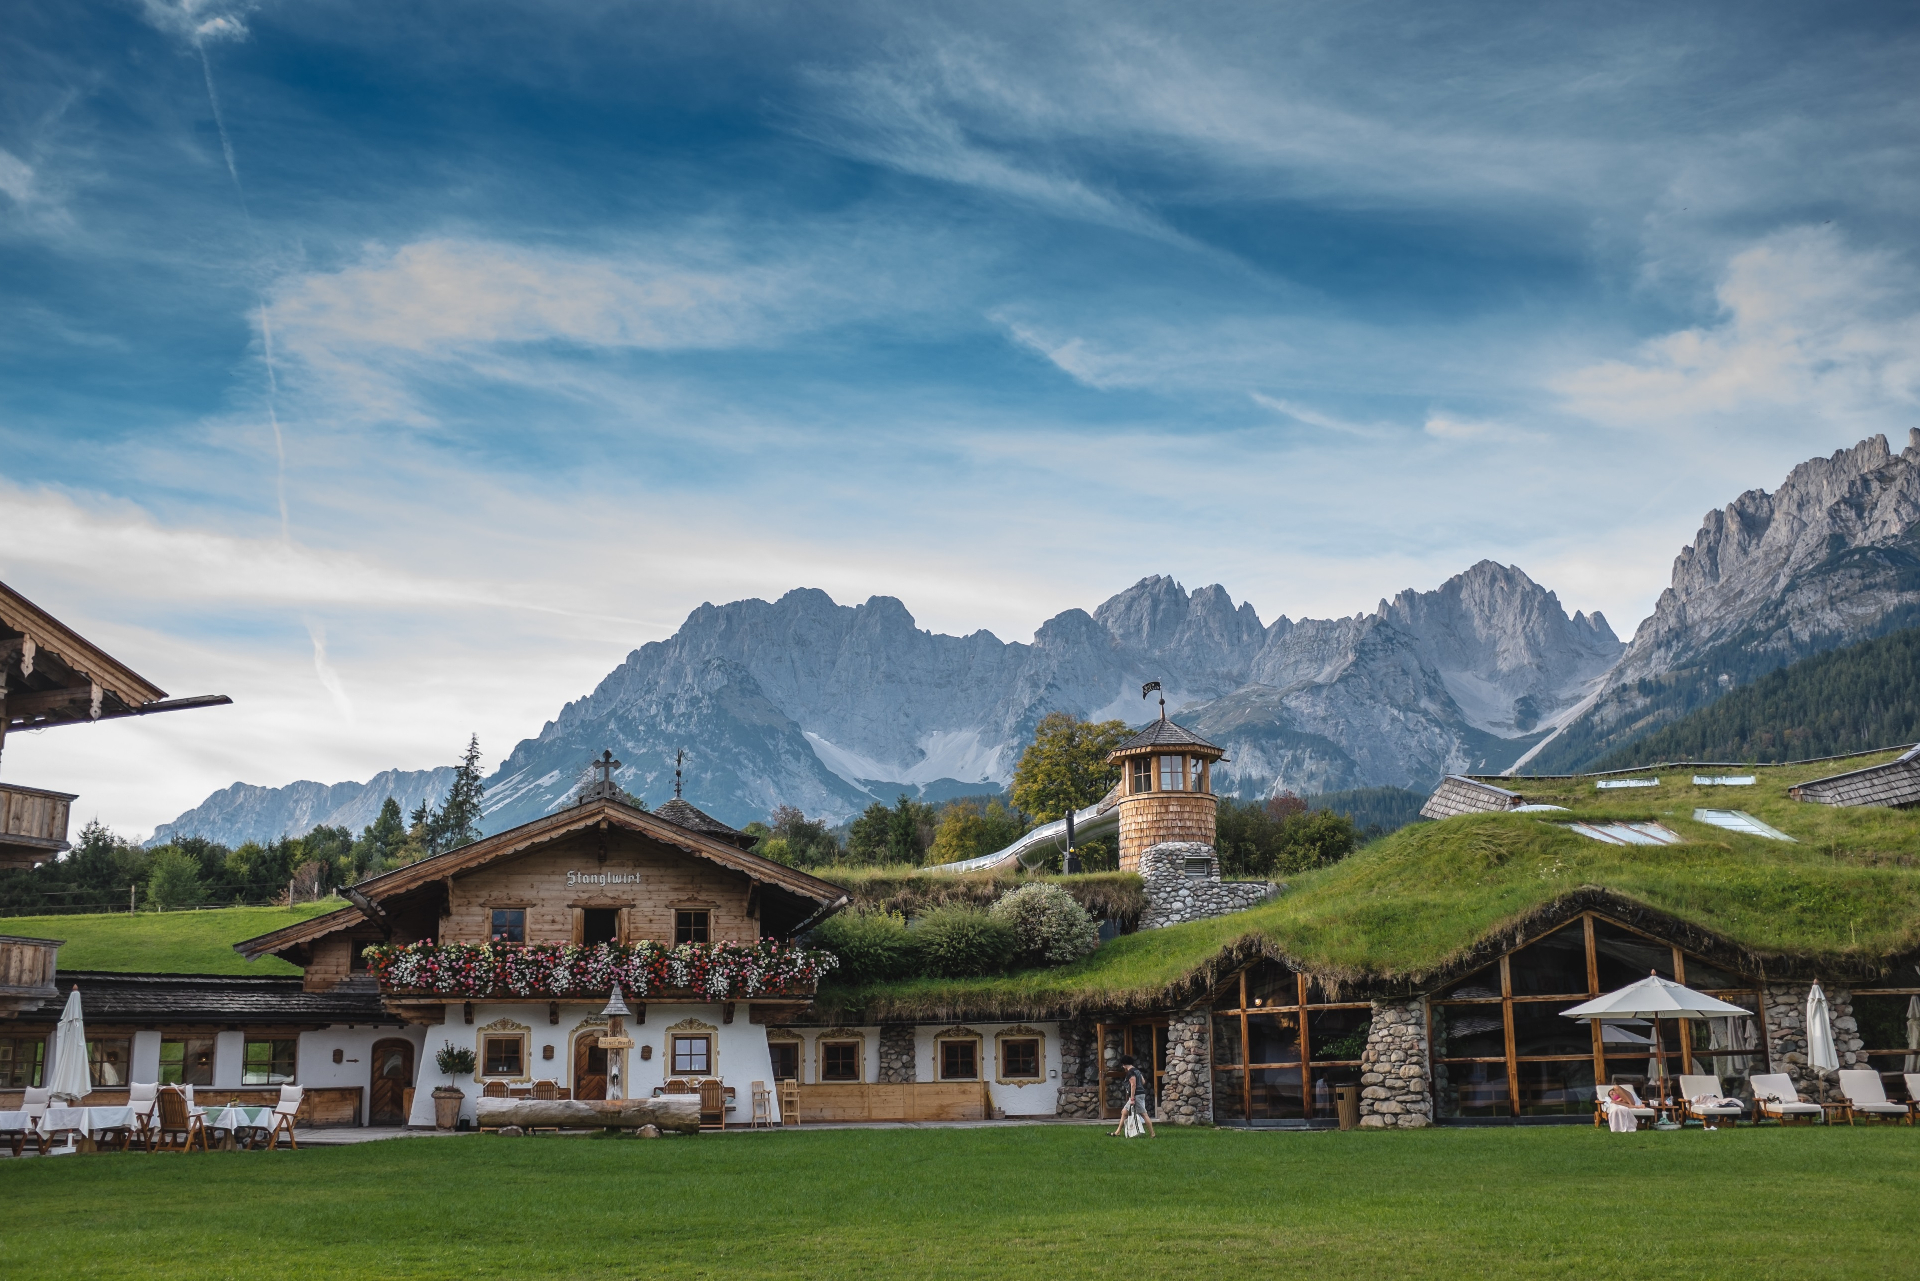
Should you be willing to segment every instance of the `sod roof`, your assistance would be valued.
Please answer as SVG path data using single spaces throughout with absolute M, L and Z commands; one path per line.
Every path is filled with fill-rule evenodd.
M 300 968 L 271 957 L 250 964 L 232 951 L 235 943 L 342 907 L 340 900 L 289 907 L 244 907 L 158 913 L 154 912 L 0 918 L 0 933 L 64 940 L 56 957 L 59 971 L 108 971 L 125 973 L 282 976 L 301 974 Z
M 1080 1011 L 1168 1008 L 1197 998 L 1248 957 L 1270 956 L 1354 990 L 1419 989 L 1479 966 L 1516 938 L 1587 907 L 1600 907 L 1717 961 L 1768 976 L 1882 977 L 1920 952 L 1920 811 L 1836 808 L 1793 801 L 1786 792 L 1794 784 L 1897 757 L 1896 749 L 1837 761 L 1740 769 L 1759 778 L 1753 787 L 1694 786 L 1692 768 L 1636 771 L 1660 786 L 1600 791 L 1592 777 L 1500 779 L 1529 803 L 1566 806 L 1568 811 L 1470 815 L 1406 827 L 1328 869 L 1295 877 L 1284 895 L 1248 912 L 1116 938 L 1072 966 L 971 980 L 916 980 L 857 989 L 825 987 L 819 1000 L 829 1014 L 861 1019 L 1037 1017 Z M 1685 838 L 1676 846 L 1609 845 L 1575 833 L 1566 824 L 1583 819 L 1659 821 Z M 1797 839 L 1791 845 L 1694 821 L 1695 809 L 1742 809 Z

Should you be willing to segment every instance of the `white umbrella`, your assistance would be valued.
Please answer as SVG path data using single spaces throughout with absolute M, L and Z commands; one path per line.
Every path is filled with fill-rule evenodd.
M 81 997 L 76 985 L 71 991 L 58 1025 L 55 1052 L 48 1088 L 51 1096 L 57 1098 L 64 1096 L 76 1101 L 92 1092 L 86 1038 L 82 1015 Z
M 1564 1016 L 1585 1021 L 1639 1018 L 1653 1020 L 1652 1045 L 1656 1051 L 1649 1063 L 1650 1075 L 1665 1079 L 1662 1061 L 1658 1055 L 1660 1018 L 1665 1017 L 1696 1019 L 1748 1015 L 1748 1011 L 1655 975 L 1562 1012 Z
M 1819 984 L 1815 982 L 1810 989 L 1806 1010 L 1807 1058 L 1809 1066 L 1823 1073 L 1838 1070 L 1839 1063 L 1831 1025 L 1828 1003 Z M 1821 1092 L 1824 1096 L 1825 1082 L 1822 1077 Z
M 1911 1051 L 1920 1051 L 1920 995 L 1910 996 L 1906 1017 L 1906 1046 Z M 1920 1073 L 1920 1053 L 1909 1053 L 1905 1060 L 1904 1071 L 1908 1073 Z

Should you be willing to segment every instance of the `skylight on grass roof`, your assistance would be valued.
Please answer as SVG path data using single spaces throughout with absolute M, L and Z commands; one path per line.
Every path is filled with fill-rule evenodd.
M 1613 822 L 1607 823 L 1577 822 L 1567 825 L 1570 830 L 1587 837 L 1612 845 L 1677 845 L 1684 842 L 1684 838 L 1678 833 L 1657 822 Z
M 1650 787 L 1658 786 L 1661 781 L 1657 778 L 1642 779 L 1603 780 L 1596 782 L 1596 790 L 1602 790 Z
M 1749 814 L 1735 810 L 1721 810 L 1698 808 L 1692 813 L 1695 820 L 1728 830 L 1784 842 L 1795 843 L 1795 839 Z
M 1707 776 L 1695 775 L 1692 780 L 1693 784 L 1699 786 L 1751 786 L 1756 784 L 1758 778 L 1754 775 L 1738 776 Z

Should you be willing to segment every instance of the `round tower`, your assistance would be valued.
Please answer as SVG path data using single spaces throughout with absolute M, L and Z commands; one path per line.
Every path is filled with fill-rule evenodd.
M 1164 842 L 1196 843 L 1210 847 L 1215 843 L 1216 800 L 1211 788 L 1211 765 L 1225 756 L 1223 750 L 1166 718 L 1163 701 L 1160 718 L 1110 753 L 1109 760 L 1121 766 L 1119 813 L 1118 862 L 1121 870 L 1140 872 L 1142 852 Z

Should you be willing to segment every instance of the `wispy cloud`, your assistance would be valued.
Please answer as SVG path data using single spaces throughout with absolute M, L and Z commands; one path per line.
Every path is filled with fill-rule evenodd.
M 1391 425 L 1381 423 L 1363 424 L 1325 413 L 1305 405 L 1255 391 L 1247 393 L 1256 404 L 1304 424 L 1352 437 L 1374 440 L 1386 439 L 1399 433 Z

